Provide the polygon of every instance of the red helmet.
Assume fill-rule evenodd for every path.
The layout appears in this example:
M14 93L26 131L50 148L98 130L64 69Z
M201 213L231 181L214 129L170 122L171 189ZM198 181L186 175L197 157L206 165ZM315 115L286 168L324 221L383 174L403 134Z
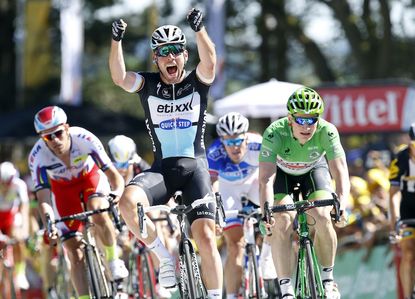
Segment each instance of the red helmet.
M60 107L56 106L49 106L42 109L35 115L34 122L34 126L37 133L39 133L42 131L50 129L59 125L64 124L67 122L67 116L65 112Z

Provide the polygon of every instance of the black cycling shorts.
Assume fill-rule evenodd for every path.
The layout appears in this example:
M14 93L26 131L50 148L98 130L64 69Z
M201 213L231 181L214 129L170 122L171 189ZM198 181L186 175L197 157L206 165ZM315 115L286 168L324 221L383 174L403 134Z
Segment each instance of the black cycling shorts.
M300 184L300 188L303 198L307 198L312 193L316 191L326 191L331 194L333 191L334 193L331 183L331 176L328 167L327 163L320 163L311 170L311 171L305 174L296 176L297 175L291 175L286 173L278 167L274 187L274 195L283 194L292 194L294 187Z
M150 169L139 174L130 181L127 186L137 186L142 188L145 192L149 201L150 205L159 205L166 204L178 189L182 191L183 201L185 205L191 204L194 200L203 198L208 194L213 195L206 159L200 158L196 158L176 157L163 159L160 166L154 165ZM190 225L195 219L204 218L215 219L215 204L209 204L208 206L202 205L196 208L187 215Z
M415 219L415 193L411 192L402 192L402 199L400 205L400 218L401 220L410 219ZM410 225L410 227L415 227L415 225Z

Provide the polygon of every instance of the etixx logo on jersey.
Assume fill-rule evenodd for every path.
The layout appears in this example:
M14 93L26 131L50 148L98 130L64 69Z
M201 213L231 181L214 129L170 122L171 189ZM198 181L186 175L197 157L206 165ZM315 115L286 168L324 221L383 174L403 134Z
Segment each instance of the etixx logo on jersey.
M172 119L166 120L160 123L159 127L164 130L180 129L184 129L188 128L192 126L192 122L190 120L178 118L174 118Z

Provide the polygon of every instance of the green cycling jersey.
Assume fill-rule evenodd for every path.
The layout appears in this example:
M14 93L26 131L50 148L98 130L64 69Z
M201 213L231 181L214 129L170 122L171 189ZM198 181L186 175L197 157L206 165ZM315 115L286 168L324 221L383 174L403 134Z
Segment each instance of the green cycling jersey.
M339 134L335 126L329 122L323 119L319 119L316 130L312 138L303 145L293 136L291 127L287 116L272 123L264 132L259 161L277 163L278 167L288 174L293 175L301 175L308 172L326 156L329 161L346 155L341 144Z

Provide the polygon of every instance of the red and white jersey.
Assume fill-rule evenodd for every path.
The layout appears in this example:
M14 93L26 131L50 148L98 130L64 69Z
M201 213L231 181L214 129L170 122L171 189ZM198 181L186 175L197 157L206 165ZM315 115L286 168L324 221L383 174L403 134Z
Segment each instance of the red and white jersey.
M28 196L27 185L23 180L17 177L13 177L9 184L7 186L0 186L0 211L2 212L15 210L16 211L20 204L29 202Z
M51 151L43 140L39 139L32 149L29 156L28 161L32 179L35 187L35 191L45 188L51 188L51 180L55 186L66 185L78 182L92 171L95 165L104 172L112 163L101 142L96 136L87 130L79 127L70 127L69 132L71 140L70 155L70 167L68 167Z

